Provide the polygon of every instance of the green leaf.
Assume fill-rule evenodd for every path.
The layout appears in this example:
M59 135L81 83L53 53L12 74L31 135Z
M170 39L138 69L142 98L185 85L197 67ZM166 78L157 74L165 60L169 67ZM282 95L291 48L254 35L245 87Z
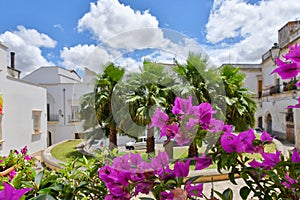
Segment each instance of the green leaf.
M234 172L230 172L228 175L230 180L233 184L237 185L236 181L235 180L235 176L234 178L235 173Z
M221 198L223 199L221 200L233 200L233 191L229 188L228 188L222 193L221 193L215 190L213 191Z
M224 97L226 104L231 106L232 105L237 102L237 98L236 97L232 98L230 98L226 96L224 96Z
M196 175L198 176L194 176L186 180L186 184L188 182L192 182L192 183L196 180L202 176L203 175Z
M35 178L35 184L36 184L38 188L37 189L40 187L42 180L44 176L44 172L42 171L40 172L39 172Z
M233 191L229 188L228 188L223 192L224 198L225 196L225 200L233 200Z
M56 200L54 197L48 194L42 194L38 196L31 199L32 200Z
M243 200L246 200L249 195L251 190L246 186L242 187L244 188L241 188L239 192L241 197L242 197Z

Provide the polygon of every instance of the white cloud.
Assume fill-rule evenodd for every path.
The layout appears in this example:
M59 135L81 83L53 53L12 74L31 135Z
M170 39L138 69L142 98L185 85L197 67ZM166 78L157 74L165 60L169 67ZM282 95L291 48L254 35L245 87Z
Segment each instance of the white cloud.
M55 41L45 34L41 33L34 29L27 29L23 26L18 26L16 31L7 31L1 34L0 35L0 39L5 45L9 47L9 51L14 51L16 54L16 59L15 64L17 69L21 70L23 75L24 75L40 66L45 65L53 65L53 63L48 61L44 58L42 54L41 47L50 48L54 48L57 42Z
M64 31L64 29L62 25L60 24L54 24L53 27L62 31Z
M156 17L152 16L149 11L136 11L131 8L120 3L116 0L99 0L95 3L90 3L90 11L83 16L78 22L77 30L82 31L87 30L91 32L94 38L101 43L101 46L97 47L99 56L89 56L88 62L83 60L97 48L93 45L79 45L69 48L64 48L61 52L61 56L64 60L63 65L69 67L82 69L87 67L99 72L95 67L95 63L99 66L105 64L109 61L113 61L122 66L125 66L131 70L135 70L141 64L144 57L131 59L133 58L122 57L122 55L132 51L144 49L154 49L156 53L151 53L145 57L155 62L168 63L172 63L174 56L181 63L185 62L190 52L206 54L196 41L176 31L167 29L162 29L158 27L158 22Z
M70 68L84 70L84 68L88 68L98 73L103 71L103 65L107 64L109 62L113 62L115 58L118 54L119 53L115 52L110 53L104 48L100 46L90 45L84 44L86 45L78 45L70 48L64 47L62 51L61 52L61 56L64 60L61 65L68 67L66 68Z
M130 6L126 6L122 4L117 0L98 0L97 3L90 3L90 11L83 16L78 22L78 30L81 31L88 30L92 32L94 37L99 41L105 42L114 47L123 48L128 48L132 49L134 48L155 47L159 47L165 44L162 31L158 27L158 21L155 17L150 14L148 10L142 12L133 10Z
M208 23L206 25L207 32L206 39L211 43L216 44L216 48L207 48L213 60L219 64L226 62L229 62L229 56L231 62L260 62L262 54L266 52L271 47L273 43L277 41L277 31L289 21L299 17L300 4L294 0L278 0L260 1L255 4L251 4L244 0L215 0L213 7L210 14ZM230 39L231 37L234 44L230 45Z

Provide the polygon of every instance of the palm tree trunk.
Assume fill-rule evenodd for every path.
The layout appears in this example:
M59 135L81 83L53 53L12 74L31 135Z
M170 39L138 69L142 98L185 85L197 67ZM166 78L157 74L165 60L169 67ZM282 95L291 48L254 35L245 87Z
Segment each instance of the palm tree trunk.
M116 127L114 124L110 126L110 138L109 149L112 150L117 147L117 132Z
M188 157L191 158L195 156L198 157L198 149L197 145L195 141L193 141L190 145L188 151Z
M155 144L154 133L154 129L152 128L148 128L147 133L147 141L146 145L147 149L146 153L155 153Z

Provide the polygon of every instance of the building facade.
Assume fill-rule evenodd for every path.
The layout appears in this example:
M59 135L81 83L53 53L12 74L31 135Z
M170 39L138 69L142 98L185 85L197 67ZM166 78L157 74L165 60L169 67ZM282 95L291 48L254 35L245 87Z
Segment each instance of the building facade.
M48 125L47 142L48 146L62 141L68 139L78 139L83 132L80 119L79 120L80 99L82 95L91 91L89 84L84 84L80 76L73 70L68 70L60 67L54 66L50 66L48 67L41 67L24 77L23 80L29 81L37 84L41 85L47 89L47 103L45 104L47 107L47 119Z
M280 139L289 141L299 147L300 145L300 109L288 109L287 106L297 104L297 100L300 95L300 90L294 84L298 82L299 78L295 79L284 80L276 73L272 74L272 71L277 68L275 60L277 56L284 60L282 56L286 54L289 49L289 45L293 45L300 42L300 21L291 21L286 24L280 29L278 31L278 42L273 45L269 50L262 55L262 62L259 64L228 64L234 67L240 67L240 71L246 75L244 83L244 86L254 93L253 98L257 103L256 121L256 125L264 130Z
M20 149L27 145L30 153L34 153L39 151L45 149L46 145L47 127L46 117L47 113L46 106L46 90L45 88L20 79L20 74L21 72L14 67L14 54L11 52L11 62L9 67L8 64L8 48L0 43L0 99L1 103L0 122L0 155L7 155L11 149Z
M291 21L284 25L278 32L278 43L274 43L273 47L269 49L266 53L262 55L262 94L259 100L258 123L268 132L278 137L294 143L298 146L300 145L300 113L299 109L287 109L288 105L293 105L297 103L297 99L300 94L299 88L293 85L298 81L295 79L283 80L277 73L271 74L272 71L277 68L275 60L275 56L277 56L284 60L282 56L288 52L289 45L293 45L300 42L300 21Z

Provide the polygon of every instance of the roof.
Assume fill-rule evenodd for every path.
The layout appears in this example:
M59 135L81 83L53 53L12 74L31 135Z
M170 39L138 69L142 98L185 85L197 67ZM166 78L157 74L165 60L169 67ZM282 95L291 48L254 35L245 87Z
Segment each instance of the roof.
M234 63L228 64L230 63L225 63L220 66L222 67L226 65L229 65L233 67L233 68L240 67L242 69L259 69L263 68L261 66L261 64L257 64L241 63Z

